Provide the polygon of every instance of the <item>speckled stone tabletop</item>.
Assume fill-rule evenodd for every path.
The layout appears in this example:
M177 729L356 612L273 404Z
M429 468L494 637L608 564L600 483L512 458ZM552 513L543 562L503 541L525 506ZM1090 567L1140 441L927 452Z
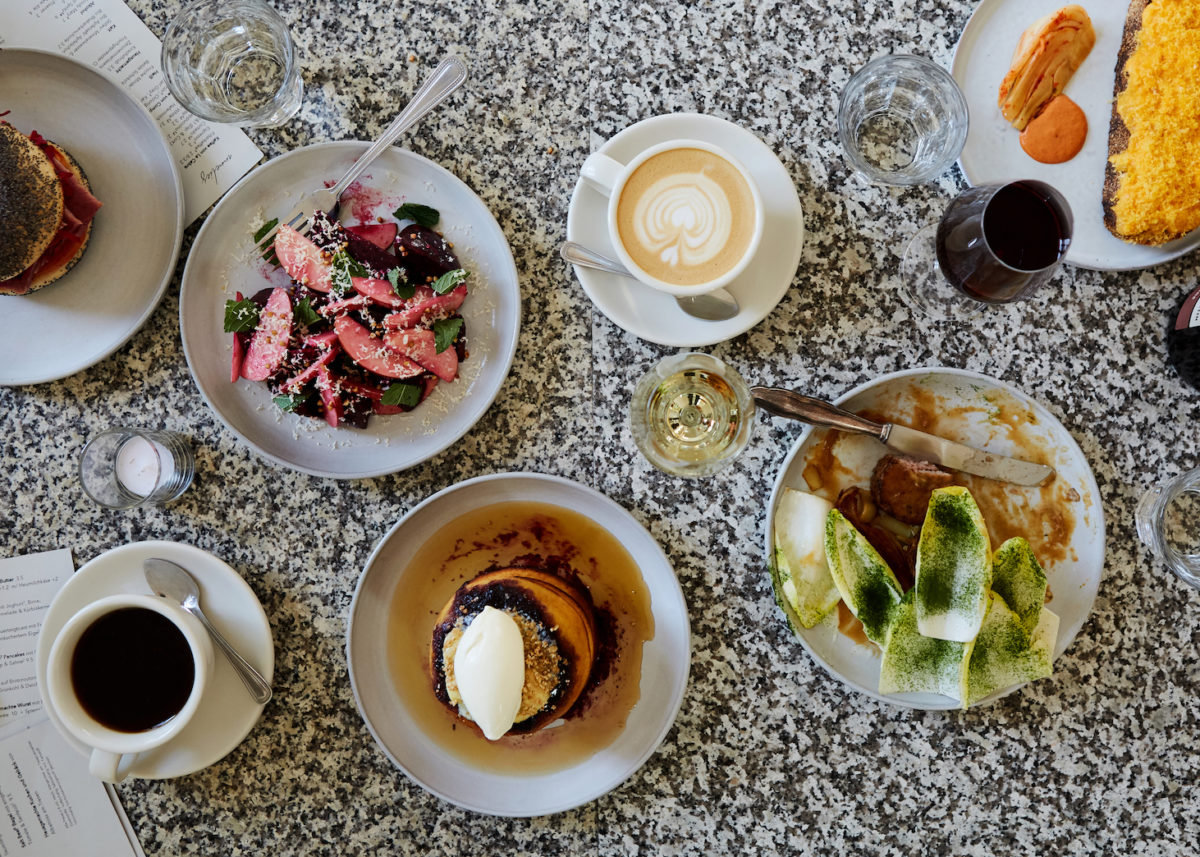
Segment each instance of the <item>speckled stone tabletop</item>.
M1134 503L1147 484L1195 466L1200 458L1200 396L1166 365L1164 335L1169 311L1196 280L1196 255L1138 273L1066 270L1034 300L955 328L915 319L894 292L904 238L937 216L963 182L956 168L931 185L905 190L868 186L848 172L835 136L836 95L851 73L877 53L918 52L946 65L974 4L952 0L624 2L585 0L557 4L494 0L411 3L276 0L303 52L305 106L285 127L250 134L269 157L315 141L374 138L445 52L470 59L470 83L405 138L404 145L448 168L481 195L509 238L519 273L524 319L515 363L499 399L459 445L404 473L349 483L318 479L271 464L241 444L204 404L189 374L178 334L179 274L199 223L188 229L175 279L147 325L111 358L60 382L0 390L0 550L5 556L69 546L78 565L129 541L171 538L224 558L247 579L269 616L276 649L275 697L248 738L217 765L177 780L128 782L117 789L147 854L781 854L825 855L1195 854L1200 836L1200 731L1198 724L1200 598L1152 559L1132 529ZM748 333L710 348L753 382L789 386L829 399L885 371L940 365L976 370L1012 383L1047 406L1068 427L1095 471L1108 524L1107 560L1092 614L1050 678L971 712L918 712L880 703L848 689L808 658L773 603L762 546L766 503L778 468L802 426L759 416L753 443L730 470L693 482L660 474L636 453L625 414L634 381L668 350L625 333L595 309L557 254L578 169L589 151L636 120L677 110L711 113L750 129L777 154L797 186L809 230L797 276L777 309ZM437 490L474 475L519 470L559 474L598 489L630 511L666 549L686 595L694 635L690 683L674 726L647 764L610 794L559 816L512 820L467 813L418 788L377 749L354 705L345 658L345 624L353 589L373 545L404 512ZM84 440L106 426L125 422L171 427L192 437L198 462L194 487L171 506L119 513L100 510L83 495L74 474ZM132 0L131 6L160 36L178 1ZM339 539L297 542L295 522L339 533Z

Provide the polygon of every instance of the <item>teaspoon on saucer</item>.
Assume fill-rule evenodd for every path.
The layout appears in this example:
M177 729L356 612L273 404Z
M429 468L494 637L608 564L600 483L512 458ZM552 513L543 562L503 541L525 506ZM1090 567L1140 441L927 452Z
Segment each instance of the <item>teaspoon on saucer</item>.
M203 624L218 648L225 654L256 702L262 706L272 697L271 687L261 674L244 659L212 625L202 611L199 604L199 592L195 581L189 573L176 563L160 558L150 558L143 561L143 568L147 581L158 596L176 601Z
M694 317L711 321L729 320L739 313L740 307L735 297L725 289L718 289L701 295L675 298L681 309ZM632 274L617 261L602 255L576 242L568 241L562 245L560 252L563 259L573 264L632 278Z

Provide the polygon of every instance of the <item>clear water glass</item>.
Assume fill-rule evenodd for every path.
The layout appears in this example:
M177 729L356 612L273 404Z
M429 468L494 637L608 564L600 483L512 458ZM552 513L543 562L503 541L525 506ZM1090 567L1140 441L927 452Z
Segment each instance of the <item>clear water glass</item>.
M161 505L179 497L190 485L194 476L194 455L186 437L176 432L122 427L115 427L103 431L91 439L83 450L79 467L79 477L84 491L93 501L109 509L122 510L147 505Z
M161 61L167 86L178 101L191 112L209 121L252 127L278 126L292 117L301 107L303 86L294 43L285 22L265 0L193 0L172 21L163 35Z
M842 93L838 114L838 130L841 143L852 168L871 182L888 185L915 185L934 179L951 166L961 153L968 131L968 111L966 101L952 76L938 65L921 57L909 55L890 55L874 59L853 75Z
M1136 526L1139 537L1146 544L1157 559L1163 562L1182 580L1193 588L1200 589L1200 467L1180 475L1146 491L1136 509Z
M707 354L693 352L665 357L638 382L633 394L630 413L633 438L640 451L656 468L676 476L697 477L712 475L729 465L750 441L756 407L748 387L738 373L719 359Z

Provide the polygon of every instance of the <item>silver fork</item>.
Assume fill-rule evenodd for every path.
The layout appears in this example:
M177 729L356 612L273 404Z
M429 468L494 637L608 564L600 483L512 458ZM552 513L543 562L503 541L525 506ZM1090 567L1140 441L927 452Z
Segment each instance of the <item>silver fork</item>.
M442 61L420 87L409 102L372 146L358 159L332 188L321 187L304 193L294 208L284 217L259 241L257 246L265 253L270 252L280 225L286 225L306 235L313 215L319 210L329 212L337 205L341 196L355 179L404 132L452 93L466 79L467 67L461 59L451 57Z

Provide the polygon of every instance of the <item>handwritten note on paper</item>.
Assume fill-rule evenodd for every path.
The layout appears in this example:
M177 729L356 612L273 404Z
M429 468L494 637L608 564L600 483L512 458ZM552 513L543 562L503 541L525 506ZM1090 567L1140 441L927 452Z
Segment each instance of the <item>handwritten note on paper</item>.
M35 657L37 639L43 618L52 599L74 570L70 550L64 549L0 560L0 727L18 718L41 711L42 705L37 685Z
M207 122L186 111L171 95L164 82L159 63L160 41L121 0L3 0L0 4L0 47L29 47L65 54L109 76L147 108L159 125L181 171L185 197L185 213L189 224L202 214L261 158L261 151L237 128Z

